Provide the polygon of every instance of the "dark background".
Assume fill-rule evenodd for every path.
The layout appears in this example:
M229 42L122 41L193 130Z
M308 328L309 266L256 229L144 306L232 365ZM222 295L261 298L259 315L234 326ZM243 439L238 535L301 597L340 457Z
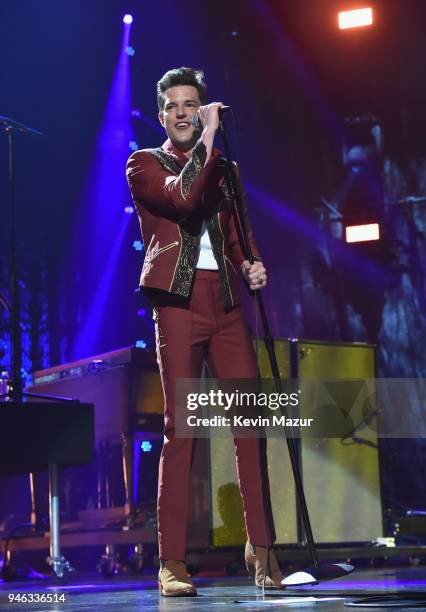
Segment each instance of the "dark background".
M44 138L16 136L16 161L19 250L23 289L24 373L145 340L150 350L154 339L149 307L135 292L143 255L131 247L140 235L135 215L129 221L110 275L110 283L98 321L100 331L85 344L76 338L87 323L103 271L100 264L114 248L115 215L131 202L129 195L116 202L105 189L94 216L86 194L96 160L96 145L121 49L122 15L129 11L134 17L130 42L136 53L130 58L132 107L140 110L142 118L132 118L133 135L140 148L159 145L164 139L156 124L155 82L168 68L184 65L205 69L210 97L233 107L237 132L235 155L241 165L253 227L269 273L269 284L264 293L274 335L334 341L366 341L378 344L378 375L393 377L424 376L426 371L425 282L425 203L401 202L405 198L426 196L426 85L424 77L426 5L423 0L379 0L368 3L375 9L375 26L346 32L337 30L337 11L354 5L350 2L329 0L230 0L147 3L106 0L76 0L67 3L50 0L2 0L0 7L0 113L43 131ZM342 223L330 218L321 200L332 201L344 214L347 201L338 197L349 172L340 163L346 116L372 113L382 122L384 153L378 173L384 191L380 200L368 181L356 203L361 208L373 198L385 221L386 232L380 245L347 246L338 237ZM384 483L384 506L425 507L425 446L422 440L383 443L393 466L392 482ZM7 139L0 134L0 290L7 295L8 229ZM0 316L0 364L10 365L8 321L4 310ZM124 181L124 164L110 169L108 180L117 185ZM247 299L247 313L252 322L252 307Z

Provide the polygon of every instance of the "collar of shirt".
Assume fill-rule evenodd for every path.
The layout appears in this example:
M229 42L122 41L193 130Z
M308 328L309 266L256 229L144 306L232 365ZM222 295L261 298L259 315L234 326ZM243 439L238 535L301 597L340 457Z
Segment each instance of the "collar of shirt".
M170 139L167 139L163 144L161 148L167 153L175 158L179 165L183 167L188 161L188 159L184 152L179 149L172 143ZM221 154L221 150L214 148L212 153L212 157L215 157Z

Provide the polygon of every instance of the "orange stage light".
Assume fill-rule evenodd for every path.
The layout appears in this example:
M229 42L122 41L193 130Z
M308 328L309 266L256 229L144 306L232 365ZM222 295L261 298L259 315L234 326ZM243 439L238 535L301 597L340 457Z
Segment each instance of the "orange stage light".
M347 29L365 26L372 25L373 21L373 11L371 7L368 7L359 9L346 11L342 11L338 13L338 21L339 29Z

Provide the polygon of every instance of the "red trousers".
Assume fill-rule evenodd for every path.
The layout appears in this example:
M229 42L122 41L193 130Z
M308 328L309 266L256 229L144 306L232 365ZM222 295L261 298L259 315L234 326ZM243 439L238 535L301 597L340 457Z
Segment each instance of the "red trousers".
M165 560L185 560L185 555L190 493L190 478L193 438L175 438L175 378L200 378L204 361L206 361L211 375L216 378L257 378L257 366L250 334L239 307L225 313L219 272L197 270L190 300L180 304L155 306L154 313L156 332L157 355L163 387L165 403L165 419L164 442L159 467L158 502L158 524L159 558ZM247 534L253 544L266 546L274 543L275 535L271 508L266 455L266 440L253 438L235 438L236 463Z

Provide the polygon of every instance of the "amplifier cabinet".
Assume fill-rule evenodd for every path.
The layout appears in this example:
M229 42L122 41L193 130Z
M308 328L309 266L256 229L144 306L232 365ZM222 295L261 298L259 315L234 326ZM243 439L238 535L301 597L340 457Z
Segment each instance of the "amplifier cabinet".
M362 436L368 444L356 444L336 438L313 439L308 437L297 440L300 467L315 540L319 543L367 542L381 536L383 532L380 487L378 441L374 433L368 430ZM281 378L320 379L375 379L375 349L374 345L299 341L295 340L276 340L275 345ZM212 543L217 546L243 544L245 540L241 501L238 491L234 457L234 444L231 436L224 438L210 438L212 518ZM271 490L271 497L278 544L300 544L305 542L297 507L294 483L285 439L268 438L268 467ZM263 378L272 378L269 361L263 341L258 342L258 360L260 373Z

